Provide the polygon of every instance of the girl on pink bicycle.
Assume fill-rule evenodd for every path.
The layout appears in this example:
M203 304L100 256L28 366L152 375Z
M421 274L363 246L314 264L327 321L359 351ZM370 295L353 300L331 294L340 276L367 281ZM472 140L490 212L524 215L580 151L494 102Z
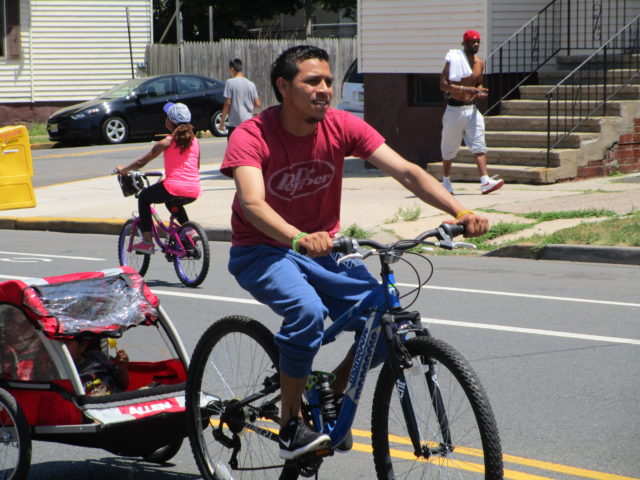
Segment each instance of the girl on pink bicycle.
M140 219L140 227L143 239L132 247L141 254L152 254L155 250L152 238L151 215L151 204L160 203L165 203L169 209L174 208L178 211L171 211L182 225L189 220L184 205L193 202L199 197L201 192L199 171L200 165L200 147L191 124L191 113L185 104L168 102L162 109L168 114L164 125L171 133L161 140L155 143L149 152L126 167L120 166L116 167L114 173L121 175L140 169L164 152L165 179L148 187L142 191L138 197L138 207ZM177 200L181 200L176 207L175 202L170 208L169 202Z

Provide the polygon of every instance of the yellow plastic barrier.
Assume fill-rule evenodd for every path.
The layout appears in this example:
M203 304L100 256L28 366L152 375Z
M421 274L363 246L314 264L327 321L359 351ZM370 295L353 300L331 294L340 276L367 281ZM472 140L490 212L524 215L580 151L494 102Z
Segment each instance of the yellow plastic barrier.
M27 129L21 125L0 128L0 210L35 207L36 202L31 180L33 173L31 150Z

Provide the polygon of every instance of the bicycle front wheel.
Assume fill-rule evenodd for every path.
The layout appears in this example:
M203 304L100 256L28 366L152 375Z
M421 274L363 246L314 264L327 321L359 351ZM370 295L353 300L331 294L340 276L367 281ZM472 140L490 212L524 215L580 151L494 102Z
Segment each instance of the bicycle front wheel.
M503 476L502 456L498 430L490 404L476 375L463 357L449 345L439 340L424 336L410 339L404 344L412 357L413 367L403 370L405 383L393 373L389 360L385 364L379 376L374 395L372 413L372 435L373 453L378 479L434 479L501 480ZM408 422L415 425L419 435L415 446L409 435ZM408 415L402 409L401 398L406 406L411 404ZM397 389L398 395L392 395L393 389Z
M278 351L273 340L273 334L259 322L243 316L231 316L218 320L203 334L196 347L190 363L186 391L186 403L189 437L196 462L205 480L250 479L278 479L281 474L283 461L278 457L279 447L277 439L280 402L278 389L268 395L260 396L241 408L233 407L237 402L261 391L267 386L277 382Z
M178 233L181 242L186 250L186 254L182 257L174 256L174 266L177 276L183 284L190 287L194 287L200 285L205 279L208 273L210 258L210 251L208 239L206 233L198 223L189 221L182 225Z
M129 266L135 269L141 276L145 275L149 267L150 261L150 255L137 253L135 250L131 250L131 246L143 240L142 233L138 225L134 226L134 219L129 219L123 226L119 235L118 242L118 258L121 266Z

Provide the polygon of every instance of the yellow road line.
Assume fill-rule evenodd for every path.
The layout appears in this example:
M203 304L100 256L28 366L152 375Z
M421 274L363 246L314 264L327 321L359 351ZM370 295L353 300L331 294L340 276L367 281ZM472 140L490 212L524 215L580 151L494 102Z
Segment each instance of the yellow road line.
M640 480L640 478L630 477L591 470L516 456L504 454L503 458L504 462L569 475L597 480ZM392 457L404 460L443 464L447 462L449 467L474 472L481 472L484 466L470 462L463 462L459 460L444 459L440 457L433 457L429 459L416 459L413 452L390 448L390 453ZM541 476L517 471L510 469L504 469L504 478L510 480L554 480L554 477ZM476 457L482 457L482 450L466 447L456 447L456 453ZM354 442L352 449L359 452L370 454L374 451L370 444ZM410 438L391 435L388 439L394 443L402 445L411 445ZM358 429L352 429L352 436L371 439L371 432ZM268 430L277 433L278 429L265 427ZM212 425L217 426L219 421L210 420Z
M640 480L638 477L630 477L591 470L548 462L510 455L504 454L502 459L506 462L533 467L545 470L571 475L598 480Z
M97 150L70 153L49 155L41 156L33 156L33 160L56 158L70 157L83 156L90 156L98 154L107 153L112 153L117 152L144 149L150 149L149 144L143 144L134 146ZM221 143L225 139L211 139L206 141L199 140L199 143Z
M133 150L146 149L150 149L148 144L135 146L123 147L115 149L96 150L90 151L69 153L63 154L50 155L33 157L34 160L56 158L72 157L83 156L90 156L98 154L107 153L112 153L116 152Z

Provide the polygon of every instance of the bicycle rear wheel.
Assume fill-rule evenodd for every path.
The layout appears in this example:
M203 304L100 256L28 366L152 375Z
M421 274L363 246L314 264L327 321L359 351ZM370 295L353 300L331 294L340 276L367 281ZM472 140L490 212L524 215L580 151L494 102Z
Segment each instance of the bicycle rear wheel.
M194 287L200 285L205 279L208 273L210 258L210 249L207 235L200 225L195 222L189 221L180 227L178 233L181 242L187 251L185 256L182 257L174 256L174 266L177 276L183 284L190 287Z
M502 456L498 431L492 410L479 380L464 358L448 344L431 337L415 337L404 343L412 358L413 367L403 370L406 382L402 382L393 372L390 361L386 362L379 376L374 395L372 413L372 438L374 461L379 479L431 479L450 478L474 480L501 480L503 476ZM400 401L400 396L410 398L414 416L420 436L420 455L416 456ZM394 388L398 390L399 395L391 395Z
M203 334L196 347L190 363L186 391L186 407L190 442L198 467L205 480L297 478L287 473L281 477L283 461L279 459L279 445L277 439L280 402L278 389L264 397L259 398L242 408L233 407L234 403L260 391L277 380L278 351L273 340L273 334L259 322L243 316L229 316L217 321ZM238 441L237 464L234 469L232 458L234 452L233 443Z
M121 266L129 266L135 269L141 276L145 275L149 267L150 261L150 255L142 254L138 253L133 250L129 251L129 246L142 241L142 233L138 225L134 226L134 219L129 219L123 226L119 235L118 242L118 258Z

